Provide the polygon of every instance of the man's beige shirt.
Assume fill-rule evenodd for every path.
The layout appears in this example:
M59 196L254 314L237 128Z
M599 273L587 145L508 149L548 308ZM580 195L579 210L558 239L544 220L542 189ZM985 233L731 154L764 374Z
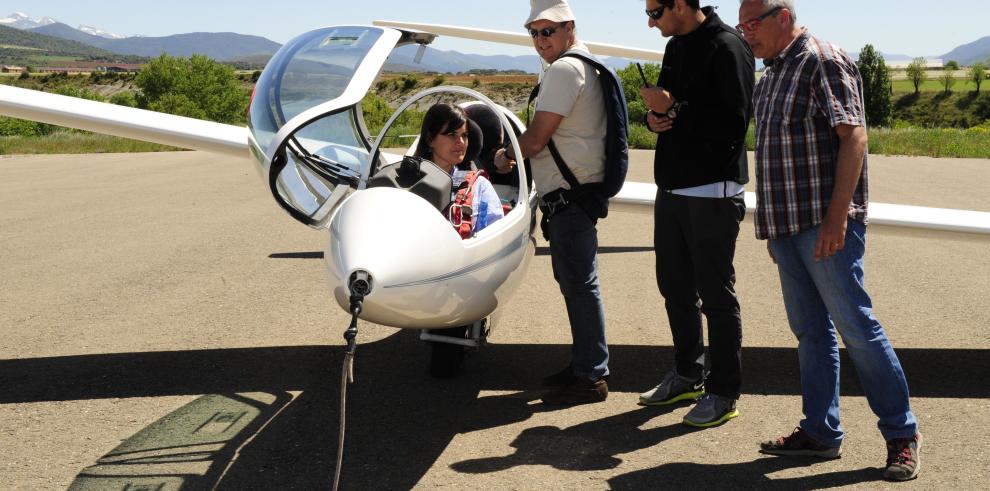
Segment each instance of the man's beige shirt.
M606 121L602 91L596 70L577 58L559 58L549 66L543 75L536 104L536 111L548 111L564 117L552 138L559 152L580 183L601 182L604 176ZM570 188L555 164L548 147L531 157L532 170L537 191L542 195L560 188ZM570 50L588 52L583 43L578 42Z

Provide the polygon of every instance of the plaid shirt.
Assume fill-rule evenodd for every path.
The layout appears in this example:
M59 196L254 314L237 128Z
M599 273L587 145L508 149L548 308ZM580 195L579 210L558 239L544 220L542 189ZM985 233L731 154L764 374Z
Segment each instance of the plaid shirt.
M756 235L758 239L779 238L797 234L821 223L832 197L840 141L834 128L838 125L865 126L865 112L863 104L862 79L856 66L844 51L810 35L805 31L773 60L767 62L767 66L754 91L754 110L756 125L756 174L757 188ZM863 168L849 210L850 217L865 224L867 220L868 188L867 175L867 159L864 154Z

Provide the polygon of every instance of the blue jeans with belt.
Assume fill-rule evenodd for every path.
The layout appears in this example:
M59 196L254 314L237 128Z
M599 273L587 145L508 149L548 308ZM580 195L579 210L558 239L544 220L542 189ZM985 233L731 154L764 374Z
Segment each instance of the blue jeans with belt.
M564 298L572 335L572 370L578 378L593 381L608 375L608 349L606 341L604 308L600 292L597 270L597 255L598 243L595 223L578 204L573 203L553 214L549 221L548 234L553 272Z
M900 363L882 327L872 314L872 302L864 287L864 262L866 227L858 221L848 220L844 247L831 257L815 262L813 254L819 226L792 236L770 240L770 248L778 267L785 306L790 326L798 340L804 418L799 426L818 442L830 446L839 446L844 436L839 417L839 379L840 361L837 334L841 337L858 375L870 406L879 419L878 426L885 439L913 437L917 432L917 421L910 408L908 385Z

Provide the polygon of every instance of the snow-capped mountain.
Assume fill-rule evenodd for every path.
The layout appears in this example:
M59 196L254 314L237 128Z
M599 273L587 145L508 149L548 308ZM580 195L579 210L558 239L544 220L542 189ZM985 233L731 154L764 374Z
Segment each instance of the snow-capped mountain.
M21 12L15 12L0 20L0 25L26 30L30 30L55 24L59 24L59 21L47 16L36 19L32 19L27 15ZM126 36L114 33L95 27L83 25L79 25L77 30L87 34L107 39L124 39Z
M57 23L58 21L47 16L37 19L33 19L21 12L15 12L0 20L0 25L21 29L31 29Z
M108 39L124 39L126 36L106 31L102 29L90 26L83 25L79 25L77 28L78 30L91 35L100 37Z

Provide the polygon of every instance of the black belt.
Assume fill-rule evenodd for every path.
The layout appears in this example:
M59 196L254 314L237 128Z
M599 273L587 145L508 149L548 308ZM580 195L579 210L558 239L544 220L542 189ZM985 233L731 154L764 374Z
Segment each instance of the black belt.
M545 216L552 216L563 209L571 203L571 201L568 197L569 190L563 188L559 188L542 196L539 205L541 210Z

